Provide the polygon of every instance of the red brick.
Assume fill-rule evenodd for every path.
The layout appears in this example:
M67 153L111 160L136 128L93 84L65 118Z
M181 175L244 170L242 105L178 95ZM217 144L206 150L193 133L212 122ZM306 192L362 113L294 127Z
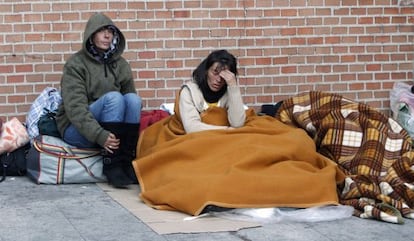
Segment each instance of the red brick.
M167 62L167 67L170 68L182 68L183 66L183 65L182 61L178 60L170 60L168 61Z
M290 73L297 73L297 67L295 66L282 66L281 69L281 73L285 74Z
M328 65L323 65L319 66L316 66L315 71L318 73L330 73L332 69L332 67Z
M149 70L147 71L139 71L138 73L138 77L144 79L148 78L151 79L155 77L155 72L153 71L149 71Z
M19 65L15 66L15 69L16 73L22 73L33 72L33 66L31 64L27 64L25 65Z
M11 65L2 65L4 66L0 66L0 73L4 74L9 73L13 73L14 69L15 68ZM2 88L4 87L3 85Z
M297 29L295 28L285 28L280 30L281 35L296 35L297 31Z
M155 51L142 51L144 52L139 52L138 55L139 58L142 59L151 59L155 58L155 53L156 55Z
M190 15L190 11L182 10L178 10L173 12L173 17L176 18L188 18Z
M311 45L316 44L322 44L324 40L323 41L323 37L310 37L312 38L307 38L307 44Z
M11 76L8 76L6 77L7 81L8 84L23 83L24 81L24 77L25 79L24 75L15 75Z

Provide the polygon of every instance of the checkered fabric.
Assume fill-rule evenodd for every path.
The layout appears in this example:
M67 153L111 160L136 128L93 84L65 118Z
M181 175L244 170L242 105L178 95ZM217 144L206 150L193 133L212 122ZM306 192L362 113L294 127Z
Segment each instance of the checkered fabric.
M46 87L35 100L32 104L27 114L26 119L26 126L30 139L32 140L39 135L38 122L40 117L46 113L45 109L49 111L54 112L58 109L58 107L62 100L60 93L56 88L52 87Z
M320 153L336 162L347 176L346 181L338 188L341 204L353 206L355 210L354 215L363 218L372 218L394 223L402 223L404 218L414 218L414 151L412 151L412 141L408 134L397 122L371 107L365 104L352 101L337 94L310 91L285 100L274 117L287 124L305 129L314 140Z

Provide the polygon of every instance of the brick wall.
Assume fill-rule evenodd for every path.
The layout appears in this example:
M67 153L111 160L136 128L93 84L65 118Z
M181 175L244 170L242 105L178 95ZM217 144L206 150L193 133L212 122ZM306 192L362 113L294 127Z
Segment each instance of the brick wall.
M110 16L123 31L127 38L127 47L124 56L132 66L138 92L144 100L144 109L158 108L161 103L173 102L175 94L183 82L190 78L192 69L212 50L225 48L238 57L241 89L246 104L256 108L264 103L273 103L303 91L314 90L337 92L357 101L365 102L383 111L389 110L389 92L395 81L413 81L413 58L414 8L407 6L398 6L398 0L294 0L211 0L195 1L191 0L137 1L22 1L0 1L0 47L1 51L0 66L0 115L6 118L17 116L23 121L31 103L46 86L58 87L64 62L73 53L79 49L85 24L90 15L96 12L103 12Z

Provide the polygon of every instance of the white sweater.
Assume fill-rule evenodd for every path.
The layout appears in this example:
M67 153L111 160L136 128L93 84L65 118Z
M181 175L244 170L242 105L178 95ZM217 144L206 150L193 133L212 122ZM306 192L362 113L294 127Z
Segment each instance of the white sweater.
M208 104L203 97L202 93L197 84L193 82L188 82L182 87L179 102L179 109L184 129L188 133L206 130L221 129L228 129L230 126L220 126L203 123L201 120L200 114L209 108ZM227 109L228 119L231 128L241 127L245 124L246 114L244 106L239 87L237 86L228 86L225 94L219 100L217 106Z

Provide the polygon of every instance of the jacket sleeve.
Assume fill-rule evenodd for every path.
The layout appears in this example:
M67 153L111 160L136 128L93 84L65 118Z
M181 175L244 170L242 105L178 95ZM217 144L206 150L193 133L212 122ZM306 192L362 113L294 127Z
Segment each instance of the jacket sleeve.
M244 126L246 118L246 111L244 107L243 101L241 96L240 89L238 86L229 86L227 89L227 97L228 97L226 105L227 110L228 114L228 118L229 122L232 127L236 128Z
M201 119L200 114L196 107L196 103L194 103L191 93L188 87L184 86L181 91L180 95L179 104L179 109L182 122L185 132L188 133L207 130L222 129L227 129L229 126L220 126L207 124L202 122Z
M86 139L92 142L97 143L102 146L106 140L109 134L109 132L102 128L89 110L89 106L87 88L85 81L88 77L88 71L85 69L78 66L67 65L65 67L61 82L61 93L65 111L65 114L69 120Z

